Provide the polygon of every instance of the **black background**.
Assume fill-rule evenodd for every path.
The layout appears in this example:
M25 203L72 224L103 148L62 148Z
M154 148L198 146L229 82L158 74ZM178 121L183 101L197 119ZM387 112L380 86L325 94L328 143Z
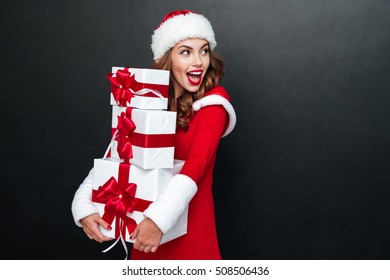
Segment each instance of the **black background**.
M110 244L93 243L73 222L70 207L75 191L93 164L93 159L102 156L110 138L111 107L109 103L109 84L104 75L114 66L151 67L150 36L165 14L174 9L190 9L204 14L212 23L218 44L216 50L226 61L226 73L221 83L230 94L239 120L232 134L222 140L215 169L214 189L218 232L222 254L225 259L388 259L390 255L389 228L390 58L390 0L355 0L165 1L105 1L85 0L81 1L2 1L0 12L1 46L1 199L0 255L2 259L121 259L125 256L120 244L106 254L99 252Z

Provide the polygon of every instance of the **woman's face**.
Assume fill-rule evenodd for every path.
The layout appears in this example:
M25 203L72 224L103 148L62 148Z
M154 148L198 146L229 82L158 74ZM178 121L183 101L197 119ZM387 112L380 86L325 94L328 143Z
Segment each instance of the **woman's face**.
M182 95L185 90L192 92L196 92L199 88L210 63L209 50L209 46L207 41L203 39L186 39L176 44L172 50L172 64L171 69L173 76L173 83L175 95L176 98Z

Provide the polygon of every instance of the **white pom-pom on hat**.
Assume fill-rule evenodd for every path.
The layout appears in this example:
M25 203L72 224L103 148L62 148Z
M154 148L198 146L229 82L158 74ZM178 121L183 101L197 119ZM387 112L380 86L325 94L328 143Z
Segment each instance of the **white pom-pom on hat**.
M216 47L217 43L215 39L215 34L209 21L203 15L187 10L177 10L179 11L174 11L167 14L152 36L152 42L151 46L155 61L162 57L165 53L177 43L185 39L194 38L204 39L208 41L209 45L212 50Z

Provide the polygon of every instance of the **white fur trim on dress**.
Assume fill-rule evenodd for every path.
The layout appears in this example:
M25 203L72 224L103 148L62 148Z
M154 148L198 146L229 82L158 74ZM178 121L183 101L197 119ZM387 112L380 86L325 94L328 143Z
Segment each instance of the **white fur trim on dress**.
M188 38L199 38L207 40L212 51L217 45L215 38L214 32L210 23L203 15L193 13L184 14L175 16L162 23L154 32L152 36L152 42L151 46L154 56L154 60L161 58L165 53L177 43Z
M221 136L223 137L227 136L234 129L237 120L234 108L233 107L229 101L225 98L219 95L215 94L211 95L209 95L204 97L199 100L198 100L193 103L193 107L194 111L198 111L199 110L203 107L213 105L222 105L228 113L229 115L229 123L223 135Z
M73 217L75 222L77 226L82 227L80 220L90 215L98 212L97 207L93 204L92 199L92 194L93 172L93 167L83 182L79 187L76 192L73 199L71 208Z
M144 216L150 218L160 229L164 233L168 232L176 223L178 219L184 212L190 201L197 191L197 184L189 177L182 174L178 174L173 176L165 190L160 194L155 202L154 202L143 212Z

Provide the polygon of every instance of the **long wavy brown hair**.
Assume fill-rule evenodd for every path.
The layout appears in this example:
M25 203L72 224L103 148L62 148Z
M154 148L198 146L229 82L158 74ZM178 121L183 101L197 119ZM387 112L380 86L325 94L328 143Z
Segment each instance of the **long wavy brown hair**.
M209 50L210 64L208 68L198 91L193 93L191 92L185 91L185 93L176 100L177 124L180 127L186 130L188 127L188 123L194 112L192 106L195 101L201 99L205 93L218 85L224 73L224 63L221 57L210 49ZM156 69L167 70L171 70L171 60L172 48L161 57L161 58L154 62L153 68ZM175 102L175 98L173 88L173 81L172 83L173 76L171 71L168 104L168 109L171 110Z

